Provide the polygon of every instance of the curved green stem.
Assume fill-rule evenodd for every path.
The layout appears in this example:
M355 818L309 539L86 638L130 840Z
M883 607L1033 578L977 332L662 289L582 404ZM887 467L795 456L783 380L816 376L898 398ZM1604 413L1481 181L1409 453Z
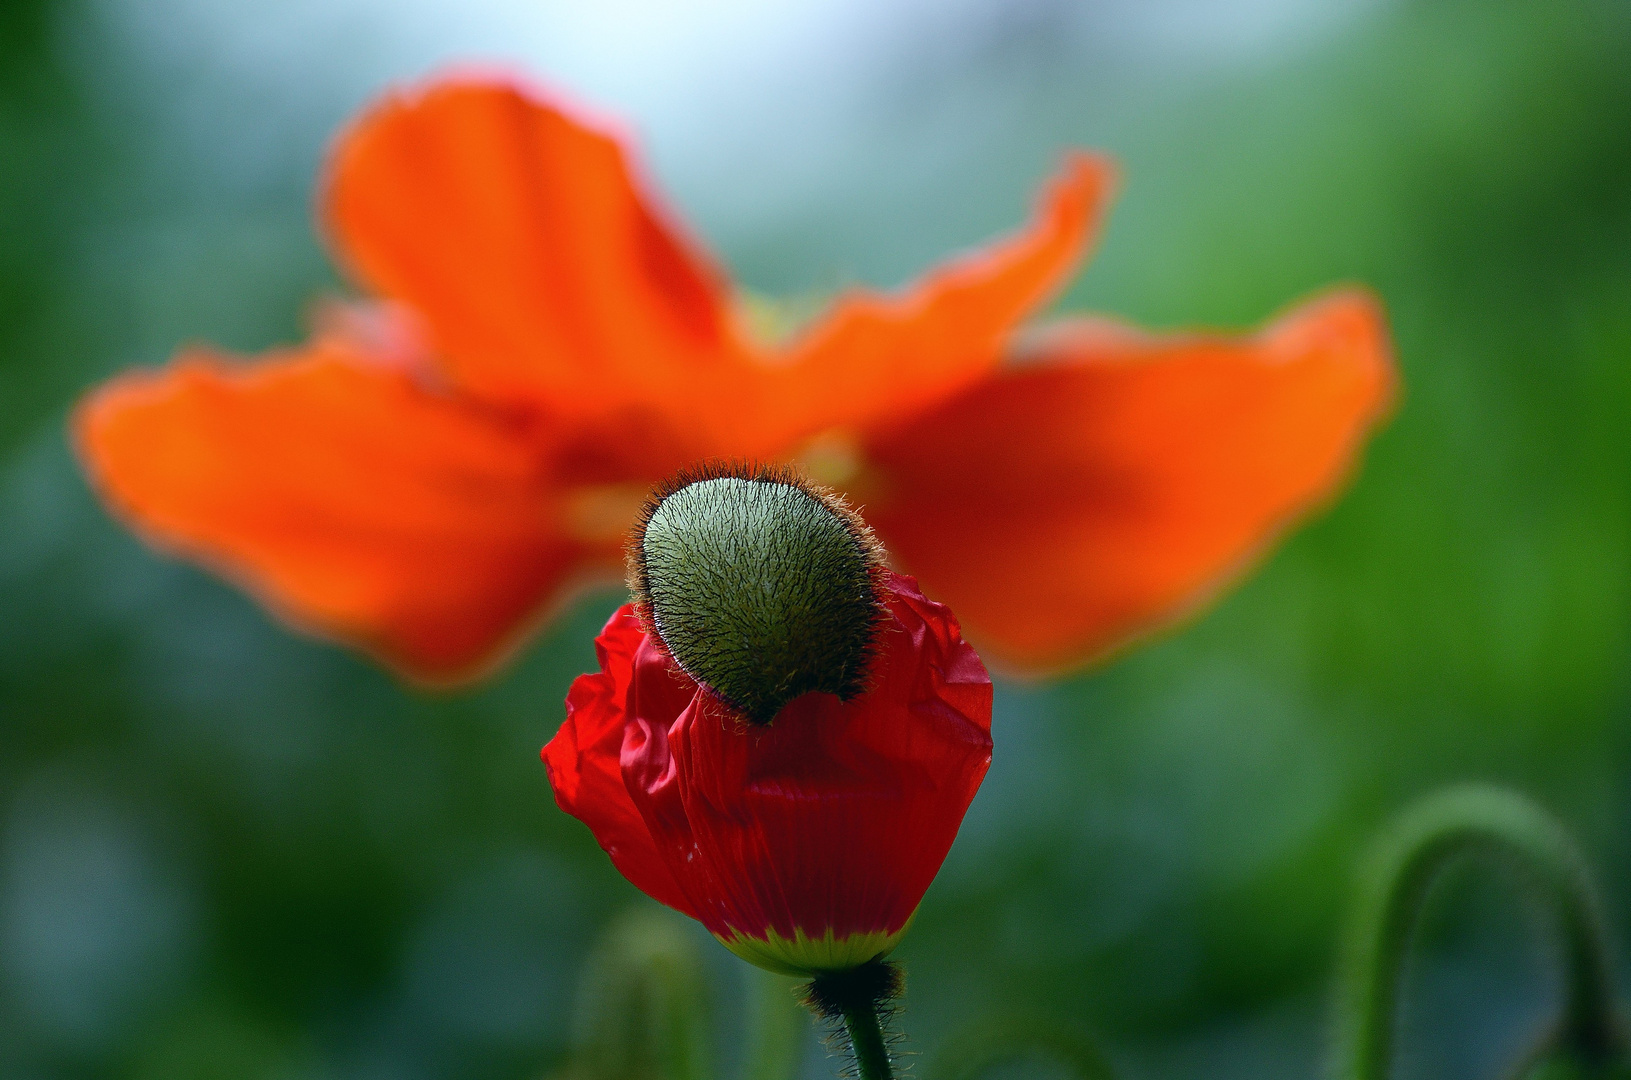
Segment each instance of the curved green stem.
M1385 1080L1393 1061L1399 989L1411 937L1430 889L1450 863L1470 853L1489 852L1512 862L1530 878L1558 915L1565 986L1561 1020L1552 1045L1586 1062L1606 1062L1627 1052L1602 921L1587 865L1566 830L1549 814L1519 794L1481 785L1451 789L1426 799L1400 815L1367 862L1358 908L1347 938L1339 1000L1343 1025L1334 1074L1337 1080Z

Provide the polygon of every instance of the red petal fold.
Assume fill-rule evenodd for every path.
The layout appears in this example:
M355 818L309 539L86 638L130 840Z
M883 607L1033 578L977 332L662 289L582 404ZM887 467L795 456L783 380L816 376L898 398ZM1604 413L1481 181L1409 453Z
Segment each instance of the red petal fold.
M562 536L560 494L548 483L533 439L497 418L424 390L407 371L373 362L332 340L243 365L196 352L157 372L130 373L105 384L82 402L74 421L80 455L103 496L148 540L216 568L297 624L362 646L415 677L440 680L467 674L517 635L540 605L568 584L587 556L609 559Z
M447 369L460 386L494 403L567 415L605 415L633 403L683 415L689 403L746 369L747 359L728 314L723 285L704 257L671 225L638 183L618 142L549 101L504 81L452 79L386 97L339 139L329 166L325 216L340 258L370 290L412 306L425 322Z
M1302 306L1250 338L1198 335L1150 336L1098 321L1060 324L1022 360L900 428L878 433L870 440L867 517L896 558L957 610L986 652L1023 670L1053 670L1097 655L1196 608L1241 570L1294 520L1331 496L1351 470L1365 437L1391 402L1394 378L1383 314L1369 294L1346 290Z
M802 425L800 435L832 427L874 423L908 415L951 394L999 364L1013 328L1053 295L1078 263L1095 234L1114 183L1114 169L1106 158L1074 152L1040 197L1034 221L1020 233L938 267L901 295L885 297L861 291L847 296L792 349L787 368L777 373L777 404L788 411L785 422Z
M645 637L631 605L625 604L613 614L595 644L601 671L580 676L573 683L566 700L566 722L541 752L559 808L585 822L620 872L646 894L694 918L696 914L659 855L648 830L625 787L620 761L627 717L625 706L634 676L634 659Z

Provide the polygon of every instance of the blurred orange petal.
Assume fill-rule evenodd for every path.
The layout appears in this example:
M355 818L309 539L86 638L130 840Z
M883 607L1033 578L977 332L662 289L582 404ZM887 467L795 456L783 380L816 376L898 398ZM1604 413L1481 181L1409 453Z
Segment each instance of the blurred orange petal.
M1049 671L1089 659L1195 609L1242 569L1294 520L1332 495L1349 473L1365 437L1390 404L1394 380L1384 316L1368 293L1343 291L1306 304L1248 338L1197 335L1151 336L1103 322L1082 320L1057 325L1021 360L902 427L876 434L864 450L874 472L866 515L901 564L957 612L982 650L1020 670Z
M541 474L535 443L502 421L422 389L406 371L370 362L330 340L248 364L226 363L208 353L194 353L157 372L131 373L105 384L81 403L74 422L80 454L101 493L147 540L217 568L297 624L362 646L414 677L436 681L468 674L518 633L536 609L570 581L587 552L562 533L560 501Z
M801 434L813 434L825 427L873 423L905 416L943 399L1000 364L1009 335L1021 321L1048 300L1073 271L1094 236L1114 184L1114 168L1106 158L1075 152L1041 195L1034 219L1022 232L935 269L904 293L889 298L859 291L839 301L834 310L791 349L788 367L779 374L778 406L787 412L786 422L804 424Z
M450 79L387 96L338 139L330 164L325 200L326 220L342 262L371 290L416 309L454 382L490 402L572 416L608 414L626 405L659 403L676 411L745 369L749 361L728 314L724 285L703 256L671 225L637 181L618 142L542 98L503 81Z
M1067 321L1018 351L1030 359L1010 367L1016 327L1059 288L1094 238L1115 178L1107 159L1075 152L1041 195L1032 223L1012 236L945 264L894 296L852 292L792 345L776 353L747 343L725 282L647 194L617 138L510 80L458 76L386 96L338 140L329 167L323 212L340 259L375 296L326 306L317 344L240 367L199 354L158 373L123 376L91 394L76 417L82 455L104 494L148 539L223 570L296 623L367 648L420 679L471 675L590 572L608 577L645 489L688 462L710 458L798 458L818 477L855 495L904 565L953 606L997 655L1025 668L1057 667L1097 654L1196 605L1298 514L1333 490L1392 391L1383 319L1370 298L1347 292L1308 306L1254 337L1146 336L1105 322Z

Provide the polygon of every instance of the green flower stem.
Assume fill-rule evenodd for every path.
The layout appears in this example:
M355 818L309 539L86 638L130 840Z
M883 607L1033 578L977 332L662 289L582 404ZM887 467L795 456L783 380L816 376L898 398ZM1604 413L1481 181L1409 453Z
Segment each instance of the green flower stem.
M829 1022L843 1021L856 1062L859 1080L893 1080L892 1064L882 1026L882 1010L890 1009L903 992L904 976L900 967L879 957L855 968L817 973L805 989L805 1004L818 1016Z
M860 1080L893 1080L893 1072L876 1005L866 1004L844 1009L842 1015L856 1061Z
M1473 853L1490 853L1511 862L1531 880L1558 915L1564 970L1562 1016L1550 1047L1597 1067L1621 1058L1627 1047L1614 989L1612 970L1597 899L1585 862L1566 830L1548 813L1518 794L1487 786L1466 786L1432 796L1401 814L1367 862L1359 903L1346 944L1339 1001L1343 1026L1334 1075L1340 1080L1385 1080L1393 1063L1400 984L1411 937L1432 886L1451 862Z

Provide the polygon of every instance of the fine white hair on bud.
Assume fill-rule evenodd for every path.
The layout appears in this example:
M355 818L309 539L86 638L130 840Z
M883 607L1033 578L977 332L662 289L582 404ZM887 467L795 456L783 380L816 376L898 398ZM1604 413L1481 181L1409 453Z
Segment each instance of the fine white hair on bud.
M821 691L846 699L863 692L882 617L883 554L867 526L841 499L786 468L718 465L683 473L658 488L643 510L629 549L630 582L641 617L680 668L751 723L769 724L785 703L806 692Z

